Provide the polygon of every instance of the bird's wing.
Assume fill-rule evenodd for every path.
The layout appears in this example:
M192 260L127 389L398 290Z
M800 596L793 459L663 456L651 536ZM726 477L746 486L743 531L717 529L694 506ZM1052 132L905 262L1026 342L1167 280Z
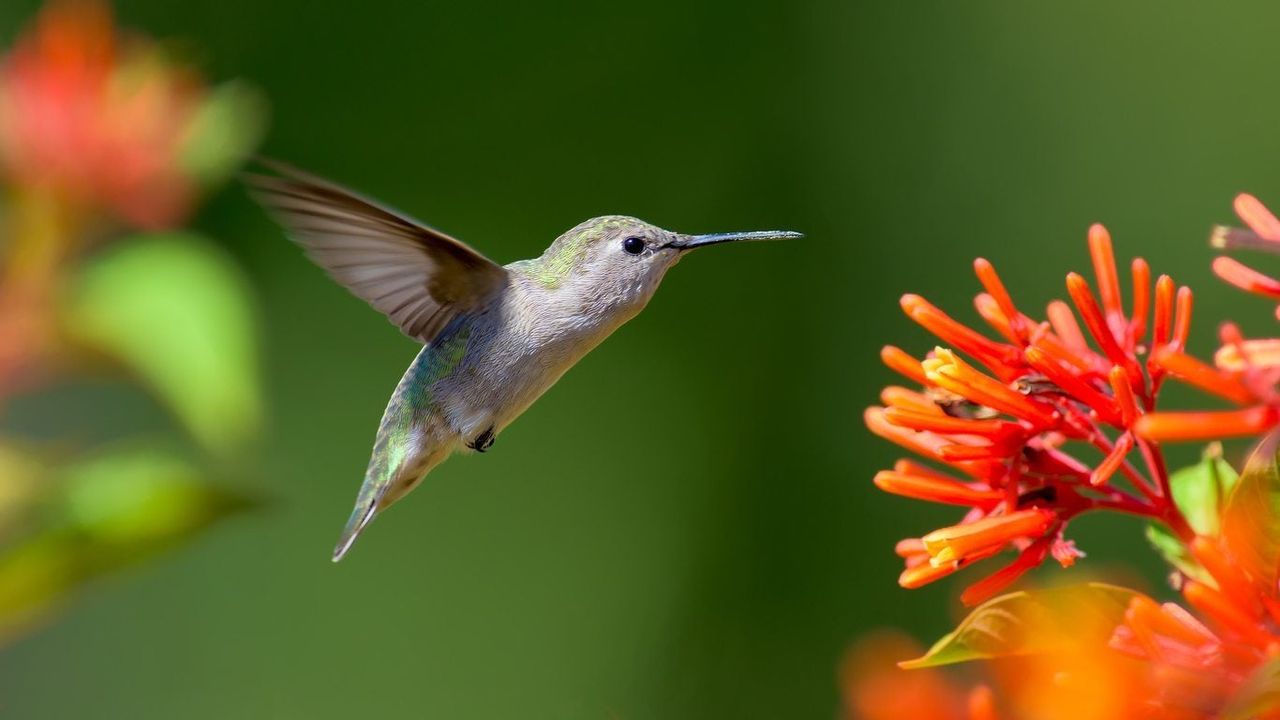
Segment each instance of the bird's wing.
M410 337L428 345L458 312L475 308L508 283L507 271L460 241L362 197L342 187L276 162L262 162L279 175L250 175L246 179L256 197L315 262L334 279L388 317Z

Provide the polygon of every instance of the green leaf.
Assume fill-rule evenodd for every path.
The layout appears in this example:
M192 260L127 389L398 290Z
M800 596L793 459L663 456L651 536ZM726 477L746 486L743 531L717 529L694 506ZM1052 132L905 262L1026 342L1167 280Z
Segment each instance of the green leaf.
M50 482L48 469L41 458L15 445L0 442L0 543L5 542L26 529L34 510L48 493Z
M224 501L232 499L206 482L200 472L184 458L162 450L143 449L109 454L76 464L63 472L65 486L61 502L61 516L66 526L75 528L77 533L101 545L134 545L156 539L179 537L205 524L226 509Z
M1200 535L1216 536L1220 528L1220 518L1225 499L1238 482L1238 473L1221 457L1221 444L1215 443L1207 447L1200 462L1172 473L1170 483L1174 502L1193 529Z
M1161 524L1149 523L1146 527L1146 537L1151 544L1170 565L1187 576L1193 579L1215 585L1216 583L1204 569L1192 556L1185 544L1165 526Z
M1236 692L1231 701L1218 717L1222 720L1253 720L1273 712L1280 708L1280 660L1272 659L1257 669Z
M1039 591L1021 591L1000 596L978 606L950 633L940 639L922 657L901 663L901 667L909 669L925 668L974 660L1049 652L1061 643L1061 638L1069 636L1075 642L1094 640L1105 644L1115 626L1121 623L1128 604L1138 592L1098 582ZM1087 637L1091 633L1098 634L1097 638ZM1045 632L1053 628L1060 632Z
M1268 592L1273 591L1277 580L1277 563L1280 559L1280 472L1277 467L1276 445L1278 436L1273 434L1262 441L1246 463L1244 472L1226 501L1222 521L1221 533L1230 555L1244 573Z
M136 236L86 266L72 288L62 321L69 340L113 358L129 369L174 411L198 440L215 452L233 453L256 433L261 417L256 314L250 300L248 285L238 268L219 248L198 235L178 232Z
M212 91L199 109L189 129L180 154L181 165L188 174L203 185L211 185L223 180L243 164L261 142L266 128L267 102L262 93L252 86L233 81L220 85Z
M181 456L155 446L117 449L62 468L54 479L52 496L31 531L0 548L0 641L28 629L64 604L83 585L101 576L141 562L196 535L219 518L252 505L245 497L207 482L193 465Z

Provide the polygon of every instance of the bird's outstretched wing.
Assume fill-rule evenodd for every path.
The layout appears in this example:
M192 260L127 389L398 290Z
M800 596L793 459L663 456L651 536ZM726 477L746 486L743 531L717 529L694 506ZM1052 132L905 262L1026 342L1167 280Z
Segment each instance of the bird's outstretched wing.
M428 345L458 312L474 308L509 282L506 270L458 240L371 201L337 185L277 162L262 160L262 164L277 175L252 174L245 177L255 197L270 212L313 261L325 269L331 277L384 314L408 336Z

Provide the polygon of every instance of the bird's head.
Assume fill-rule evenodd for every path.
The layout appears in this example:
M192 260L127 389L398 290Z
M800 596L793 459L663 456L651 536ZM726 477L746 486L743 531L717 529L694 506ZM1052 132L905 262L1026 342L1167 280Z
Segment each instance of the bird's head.
M690 235L671 232L629 216L602 216L583 222L558 238L537 261L536 279L549 286L570 290L582 298L583 304L605 312L628 315L640 311L652 296L667 271L691 250L711 245L748 240L776 240L802 237L800 233L785 231L769 231Z

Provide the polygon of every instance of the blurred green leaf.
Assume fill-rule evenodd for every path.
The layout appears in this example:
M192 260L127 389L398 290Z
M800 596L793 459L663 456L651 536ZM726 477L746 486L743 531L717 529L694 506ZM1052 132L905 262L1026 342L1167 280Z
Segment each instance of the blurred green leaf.
M98 576L138 563L190 537L227 514L251 506L245 497L208 483L191 463L173 453L152 446L114 450L60 469L54 491L35 528L0 551L0 640L11 637L62 605L70 594Z
M181 150L180 163L189 175L202 184L211 185L222 181L242 165L260 144L266 128L267 100L259 90L245 83L232 81L214 88L196 114Z
M1090 639L1082 636L1092 628L1106 635L1097 639L1104 644L1112 629L1119 624L1130 601L1138 593L1125 588L1099 583L1079 585L1038 591L1020 591L992 599L974 609L954 630L937 641L922 657L900 663L903 668L916 669L975 660L1052 651L1064 633L1048 633L1045 629L1056 627L1072 635L1072 640L1078 642ZM1062 627L1068 617L1072 627Z
M1267 713L1273 712L1280 707L1280 660L1271 659L1258 668L1237 691L1231 701L1219 716L1223 720L1251 720L1268 716Z
M1221 444L1214 443L1207 447L1200 462L1172 473L1170 477L1171 490L1175 503L1193 529L1200 535L1217 536L1220 526L1220 518L1225 499L1238 482L1238 474L1222 457Z
M1277 468L1276 444L1278 435L1273 434L1262 441L1246 463L1243 474L1226 500L1221 523L1221 535L1230 555L1248 577L1269 592L1273 592L1277 578L1277 563L1280 559L1280 473Z
M15 446L0 442L0 544L24 529L30 517L32 509L48 491L48 469L40 458Z
M1146 527L1145 535L1151 544L1170 565L1187 576L1198 581L1213 583L1214 582L1205 570L1192 556L1185 544L1165 526L1161 524L1149 523Z
M1213 443L1206 447L1200 462L1176 471L1170 475L1170 485L1175 504L1197 534L1212 537L1219 534L1226 500L1239 482L1239 477L1234 468L1223 459L1221 443ZM1152 523L1147 525L1146 537L1156 550L1177 570L1194 579L1214 583L1203 568L1192 556L1185 544L1164 525Z
M183 458L158 450L137 450L103 456L71 466L64 473L65 490L61 498L60 516L66 525L85 537L105 546L135 544L142 541L180 536L192 528L200 526L221 512L224 497L205 483L200 472Z
M256 318L246 282L237 267L219 248L196 234L178 232L138 236L123 243L86 266L74 285L65 311L64 326L70 339L118 360L141 378L178 415L198 440L214 451L229 453L240 447L257 432L261 416Z

